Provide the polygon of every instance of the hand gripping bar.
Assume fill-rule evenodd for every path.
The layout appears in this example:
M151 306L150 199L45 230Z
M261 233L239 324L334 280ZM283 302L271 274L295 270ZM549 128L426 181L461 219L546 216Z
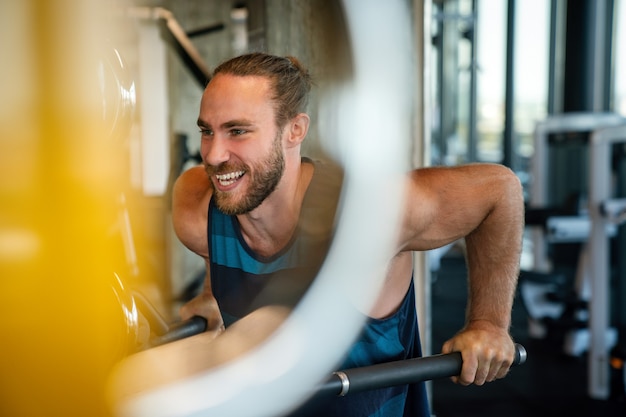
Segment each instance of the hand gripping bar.
M334 372L330 378L319 388L317 395L331 395L344 396L350 393L355 393L380 388L406 384L459 375L462 367L462 359L460 351L451 353L384 363ZM516 351L513 365L521 365L527 360L527 352L521 344L515 344Z

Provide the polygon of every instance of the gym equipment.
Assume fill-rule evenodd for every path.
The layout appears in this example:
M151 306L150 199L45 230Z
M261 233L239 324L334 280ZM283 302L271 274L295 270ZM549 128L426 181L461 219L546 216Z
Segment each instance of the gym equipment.
M549 193L554 193L554 190L550 190L550 178L548 174L549 160L549 147L550 135L558 133L591 132L604 128L622 125L626 123L626 118L613 113L568 113L560 115L555 115L537 123L535 130L534 139L535 154L533 158L532 169L532 185L530 197L530 210L545 210L551 206ZM533 253L535 271L548 272L551 268L547 258L546 241L544 237L544 228L536 228L532 229ZM579 167L579 170L584 170L584 167Z
M617 341L617 330L610 326L609 314L610 252L609 240L617 234L617 226L626 220L626 199L613 197L613 150L615 144L626 143L626 118L610 113L575 113L550 117L537 125L535 136L535 157L533 167L533 181L530 212L534 211L541 221L533 223L543 225L532 230L535 270L521 280L520 289L531 318L530 333L540 334L545 331L534 320L539 311L558 321L567 308L566 303L573 309L571 328L565 337L564 352L577 357L588 349L589 355L588 391L591 398L606 399L610 397L610 381L609 352ZM550 208L548 189L551 179L548 175L548 144L550 140L567 142L570 138L550 139L549 134L567 135L589 132L585 146L589 154L579 162L577 170L588 173L585 180L583 174L579 174L586 187L587 200L576 210L566 211ZM561 286L566 280L563 276L553 271L547 256L546 244L573 243L582 245L576 268L574 300L551 300L548 295L543 300L536 287L543 285ZM559 191L557 186L551 193Z
M316 396L336 395L341 396L386 387L413 383L448 377L456 376L460 374L463 362L460 352L453 352L445 354L440 354L355 368L346 369L334 372L328 379L317 388ZM204 318L197 316L166 328L162 335L152 340L152 347L174 342L206 331L207 322ZM515 356L512 366L523 365L527 359L527 352L523 345L516 343L515 348Z
M224 345L214 345L216 335L209 332L197 338L181 339L155 349L149 349L132 356L124 363L115 376L114 396L116 401L122 401L146 390L159 392L161 388L181 379L192 379L201 378L203 374L223 366L223 361L230 361L235 358L230 355L224 356ZM416 383L441 378L456 376L460 374L463 362L460 352L449 353L388 362L367 366L340 370L332 373L317 384L313 384L305 399L302 410L311 410L335 396L344 396L387 387ZM512 366L520 365L526 362L527 352L521 344L515 344L515 355ZM194 333L198 328L190 321L180 325L180 333ZM256 316L262 320L246 324L251 333L255 333L254 327L263 326L263 320L267 320L269 316ZM175 363L181 365L173 372L161 367L163 363ZM247 370L252 379L256 369L253 362ZM180 391L181 395L192 396L196 394L184 390ZM219 337L229 338L228 331ZM267 380L271 380L272 375L266 375ZM288 345L284 354L288 356ZM262 339L254 342L262 344Z
M582 271L588 275L584 277L585 282L591 282L590 311L589 329L590 333L589 380L589 393L593 398L604 399L608 398L610 394L610 382L609 351L611 347L606 345L605 338L610 326L609 313L610 300L609 295L609 270L610 266L609 253L609 239L606 233L606 227L611 221L620 222L626 221L626 205L624 199L611 199L611 166L612 144L626 142L626 123L620 126L609 127L594 131L590 138L590 161L591 171L589 187L589 209L592 223L590 237L585 248L588 253L588 263Z
M349 394L386 387L406 384L460 375L463 362L460 352L435 355L373 365L364 367L348 369L336 372L318 389L318 395L331 395L345 396ZM515 360L512 364L516 366L525 363L528 354L521 344L516 344Z
M139 310L148 323L150 336L146 342L139 344L141 350L154 347L169 343L207 331L207 321L202 317L196 316L184 321L169 323L165 320L148 300L141 293L133 292L132 297Z
M322 384L318 387L316 396L334 395L343 396L354 393L391 386L401 385L447 377L456 376L460 374L463 362L460 352L434 355L416 358L336 371ZM183 339L204 332L207 325L205 318L197 316L167 328L163 335L152 340L152 347L157 346ZM512 366L524 365L527 359L527 352L523 345L515 344L515 356Z
M184 321L168 323L158 311L143 294L126 288L122 280L116 272L111 281L111 288L122 311L124 333L120 353L123 356L199 334L207 330L207 320L197 316Z
M136 98L135 83L118 49L106 43L95 69L98 77L98 86L101 99L101 112L103 125L107 129L106 133L112 140L123 141L127 140L131 128L136 107Z

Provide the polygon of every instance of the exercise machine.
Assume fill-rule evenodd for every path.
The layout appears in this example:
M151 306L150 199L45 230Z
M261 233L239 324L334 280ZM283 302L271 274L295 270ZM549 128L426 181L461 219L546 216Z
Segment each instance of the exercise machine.
M615 171L618 145L626 143L626 118L610 113L576 113L550 117L537 125L535 136L535 154L530 205L527 216L527 223L531 228L535 270L522 273L520 288L523 300L529 312L529 331L532 336L543 337L547 331L545 318L549 318L551 323L568 327L562 348L567 355L579 356L588 351L588 393L594 399L607 399L611 394L611 361L611 352L619 351L619 319L616 327L612 325L610 288L612 279L611 242L620 233L619 224L626 222L626 199L616 197L616 184L623 180ZM558 183L558 179L547 172L556 161L550 155L549 146L570 145L576 141L578 162L571 168L578 171L578 196L569 207L559 206L558 199L565 200L568 187ZM567 278L567 271L563 272L548 254L548 245L564 245L579 244L579 252L568 259L575 264L573 282ZM624 373L623 362L620 372Z

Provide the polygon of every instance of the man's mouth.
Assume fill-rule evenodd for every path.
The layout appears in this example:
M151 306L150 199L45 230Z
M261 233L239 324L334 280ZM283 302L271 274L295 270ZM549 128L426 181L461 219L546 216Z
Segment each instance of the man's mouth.
M233 184L246 173L242 170L239 171L237 171L224 174L216 174L215 176L220 186L225 187L226 187Z

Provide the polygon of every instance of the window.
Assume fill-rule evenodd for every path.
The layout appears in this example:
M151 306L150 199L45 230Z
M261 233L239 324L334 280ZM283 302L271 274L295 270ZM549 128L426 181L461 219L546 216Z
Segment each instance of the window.
M533 153L533 130L536 122L547 115L550 0L527 0L515 2L514 19L513 67L507 69L507 15L509 2L505 0L448 0L435 3L433 19L433 91L432 163L451 165L474 161L504 163L504 140L510 140L513 154L511 165L522 177L527 176L528 162ZM514 95L512 102L513 116L513 133L511 138L505 138L506 83L507 77L513 77Z
M615 19L614 26L615 30L614 37L615 42L614 49L615 53L614 62L614 74L613 105L613 110L621 115L626 116L626 27L626 1L619 1L615 3Z

